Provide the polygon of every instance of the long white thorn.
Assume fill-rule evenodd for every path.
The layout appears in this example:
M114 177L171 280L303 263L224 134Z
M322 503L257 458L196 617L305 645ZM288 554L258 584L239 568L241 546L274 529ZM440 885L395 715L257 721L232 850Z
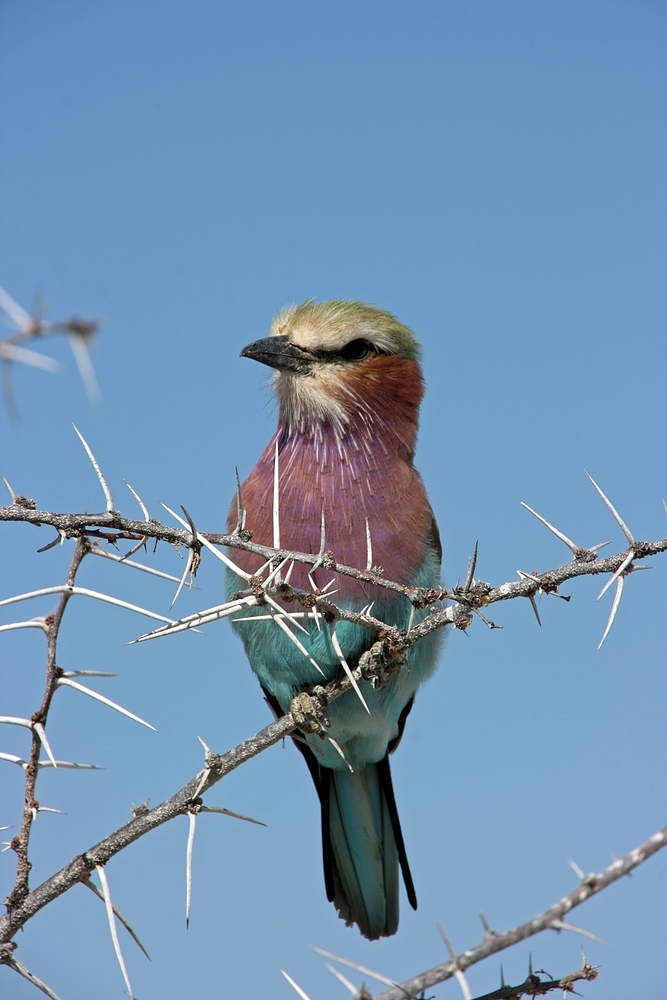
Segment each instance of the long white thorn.
M76 595L85 596L125 609L168 624L174 624L174 620L166 616L153 612L141 607L105 594L90 590L86 588L74 587L68 588L72 594Z
M12 954L5 960L6 964L24 978L39 989L51 1000L62 1000L57 994L41 980L20 963Z
M600 649L606 638L613 624L621 599L625 581L625 576L618 576L617 587L612 606L608 622L604 633L598 647Z
M41 743L45 750L49 759L51 762L54 769L57 769L57 763L50 747L43 724L38 722L32 724L33 729L37 734Z
M572 859L567 859L567 863L572 869L580 880L582 880L585 878L585 874L576 862Z
M370 572L373 564L373 553L371 536L368 517L365 518L366 534L366 545L367 549L366 572Z
M185 584L186 579L192 565L194 554L194 549L190 548L188 550L188 557L186 561L186 565L178 586L176 593L170 605L170 611L176 602Z
M558 931L563 930L567 930L573 933L577 933L596 941L606 946L608 943L603 939L592 932L574 925L559 920L555 920L550 925L550 927Z
M32 620L10 623L0 626L0 632L15 630L26 628L40 628L43 632L48 632L48 628L43 618L37 618Z
M56 760L56 764L58 768L74 769L99 770L105 768L95 765L83 764L60 760ZM0 752L0 759L9 762L14 763L25 769L28 762L16 755L3 752ZM47 768L53 766L51 761L39 761L38 768Z
M89 549L89 554L99 556L129 567L167 580L173 582L179 583L179 577L158 570L133 561L123 556L119 556L101 549L97 547ZM137 549L128 551L128 557L131 553ZM139 546L143 545L143 541Z
M268 825L263 822L239 813L230 810L223 807L207 806L201 806L199 811L203 812L216 813L225 815L257 825L265 827Z
M277 587L280 583L280 572L284 567L289 560L289 557L285 557L279 564L269 575L266 580L263 584L265 591L275 577Z
M311 949L327 958L329 958L372 978L384 984L396 987L398 984L393 980L373 970L347 959L329 952L316 946L311 946Z
M83 670L79 671L70 671L64 672L62 676L66 678L79 677L103 677L108 678L117 677L118 675L114 673L91 670Z
M472 1000L472 993L464 973L458 968L454 971L454 975L462 992L464 1000ZM449 939L441 925L438 922L437 927L449 952L452 962L457 962L457 956Z
M101 397L99 387L87 344L84 338L79 334L69 333L68 338L72 352L85 388L88 399L91 404L98 404Z
M634 539L629 529L620 516L611 502L606 496L598 485L586 470L584 470L588 478L614 517L624 533L630 545L634 547Z
M150 516L147 508L142 499L130 484L127 480L123 479L123 481L130 491L134 497L138 504L144 516L145 521L150 521Z
M105 602L115 606L121 607L160 621L170 624L174 624L174 620L165 616L152 612L140 607L102 593L85 588L62 585L22 594L0 601L0 607L26 600L49 595L67 592L73 595L85 596Z
M131 1000L135 1000L122 953L118 937L112 900L111 897L106 872L103 865L95 865L101 885L113 944L117 959L121 970L128 994Z
M529 594L529 599L536 618L538 623L541 628L541 621L539 613L535 599L534 594Z
M156 732L158 731L150 724L133 713L95 691L65 677L60 677L56 682L56 687L66 686L85 694L131 719Z
M8 491L13 505L16 500L16 495L5 476L3 474L2 479Z
M21 306L6 292L4 288L0 287L0 308L8 315L19 330L23 332L33 327L35 321L25 309Z
M355 998L357 997L359 992L355 986L338 970L328 962L324 965L348 990Z
M342 749L336 741L332 737L327 734L325 734L327 738L334 748L345 762L350 772L354 774L354 770L349 762L346 757Z
M227 617L238 612L257 605L257 599L253 594L233 602L230 602L190 615L152 632L143 634L127 644L137 643L187 630L195 630L201 625Z
M317 621L325 616L313 610L308 612L289 612L291 613L283 612L279 615L275 614L258 615L238 617L233 619L234 622L243 621L263 621L274 620L277 618L288 619L292 621L296 619L313 618Z
M298 629L310 637L310 633L294 619L292 618L292 614L283 608L269 595L265 593L265 600L282 616L293 622Z
M117 907L112 903L114 913L126 929L141 950L150 961L150 957L145 947L132 927L127 919ZM103 902L105 902L104 895L96 885L88 879L83 879L80 883L88 888Z
M280 549L280 517L279 494L279 452L278 441L276 438L275 446L274 469L273 496L273 549Z
M331 625L330 633L333 646L340 663L361 703L369 715L371 714L367 704L361 692L358 684L344 656L336 633L335 626Z
M616 579L620 577L635 557L635 553L631 550L626 558L616 571L605 584L600 593L596 599L596 603L603 596Z
M186 928L189 927L192 891L192 862L194 841L196 829L196 813L189 811L188 816L189 826L186 850Z
M111 513L114 509L113 499L107 483L99 465L93 453L85 439L76 426L77 425L71 424L83 445L95 471L105 496L106 502L106 511Z
M520 504L531 513L550 530L562 541L566 544L575 555L580 551L580 547L551 524L533 509L523 502Z
M289 629L282 616L285 613L281 611L281 615L274 616L274 620L281 629L290 639L314 667L315 667L322 677L326 676L315 660L308 652L295 634Z
M250 580L250 575L237 566L236 564L198 532L196 532L196 536L193 541L197 540L210 551L232 571L246 582ZM190 525L165 504L160 504L186 529L191 532Z
M288 982L302 999L303 1000L310 1000L307 994L301 988L288 974L286 971L279 967L279 970Z
M10 343L0 343L0 360L8 362L12 361L22 363L32 367L52 373L56 373L60 370L61 366L58 362L48 356Z

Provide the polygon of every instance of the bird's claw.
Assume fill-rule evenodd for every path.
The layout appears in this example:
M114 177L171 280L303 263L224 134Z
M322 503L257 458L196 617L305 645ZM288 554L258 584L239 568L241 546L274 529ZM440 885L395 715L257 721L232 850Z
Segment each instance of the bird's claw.
M305 692L301 692L292 699L290 706L290 711L297 726L303 733L322 733L326 715L318 699Z

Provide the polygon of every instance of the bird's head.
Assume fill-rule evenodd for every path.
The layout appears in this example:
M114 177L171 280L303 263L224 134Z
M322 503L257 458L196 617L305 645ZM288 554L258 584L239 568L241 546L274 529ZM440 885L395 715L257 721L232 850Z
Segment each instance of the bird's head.
M406 406L416 413L423 394L423 383L419 361L419 345L410 329L402 324L390 313L362 303L342 300L333 300L321 303L308 302L283 308L273 319L269 337L253 342L243 349L240 356L252 358L275 369L273 385L280 404L281 418L288 431L327 424L339 435L361 418L367 424L374 413L399 409Z

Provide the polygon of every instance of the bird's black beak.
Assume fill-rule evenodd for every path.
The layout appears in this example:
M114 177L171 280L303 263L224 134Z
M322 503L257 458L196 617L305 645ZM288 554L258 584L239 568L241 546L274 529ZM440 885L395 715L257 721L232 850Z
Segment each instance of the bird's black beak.
M313 357L309 352L289 342L289 336L280 335L266 338L256 341L248 345L241 351L240 356L251 358L278 370L287 371L303 374L310 373Z

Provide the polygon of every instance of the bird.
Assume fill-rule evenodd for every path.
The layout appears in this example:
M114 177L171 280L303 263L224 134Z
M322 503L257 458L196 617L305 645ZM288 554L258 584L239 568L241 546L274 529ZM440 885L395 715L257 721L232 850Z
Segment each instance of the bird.
M278 425L267 446L240 490L252 541L274 545L274 478L277 458L280 547L285 549L318 554L324 527L327 553L337 563L363 569L372 550L374 573L410 587L439 587L442 552L437 524L413 461L424 382L420 364L420 347L413 332L389 312L359 301L311 301L282 308L272 320L269 336L244 346L241 355L273 368L272 387L278 403ZM359 687L364 704L352 689L329 704L329 739L297 732L295 745L306 761L320 800L325 889L341 918L371 940L397 933L399 918L399 865L411 907L418 908L395 800L388 757L400 742L418 687L435 671L441 644L441 632L433 632L407 650L402 668L382 688L364 680ZM333 679L341 668L339 652L353 666L378 637L365 627L338 620L333 628L305 616L297 636L308 658L275 622L267 621L266 608L256 608L231 624L243 643L248 660L276 717L289 712L292 699L306 687ZM414 608L406 595L345 575L296 562L289 584L296 589L326 588L339 607L359 611L373 603L372 616L405 629L429 613ZM256 554L235 548L233 557L244 573L256 573L264 559ZM228 595L238 590L239 580L229 571L226 583ZM229 531L237 524L237 500L229 514Z

